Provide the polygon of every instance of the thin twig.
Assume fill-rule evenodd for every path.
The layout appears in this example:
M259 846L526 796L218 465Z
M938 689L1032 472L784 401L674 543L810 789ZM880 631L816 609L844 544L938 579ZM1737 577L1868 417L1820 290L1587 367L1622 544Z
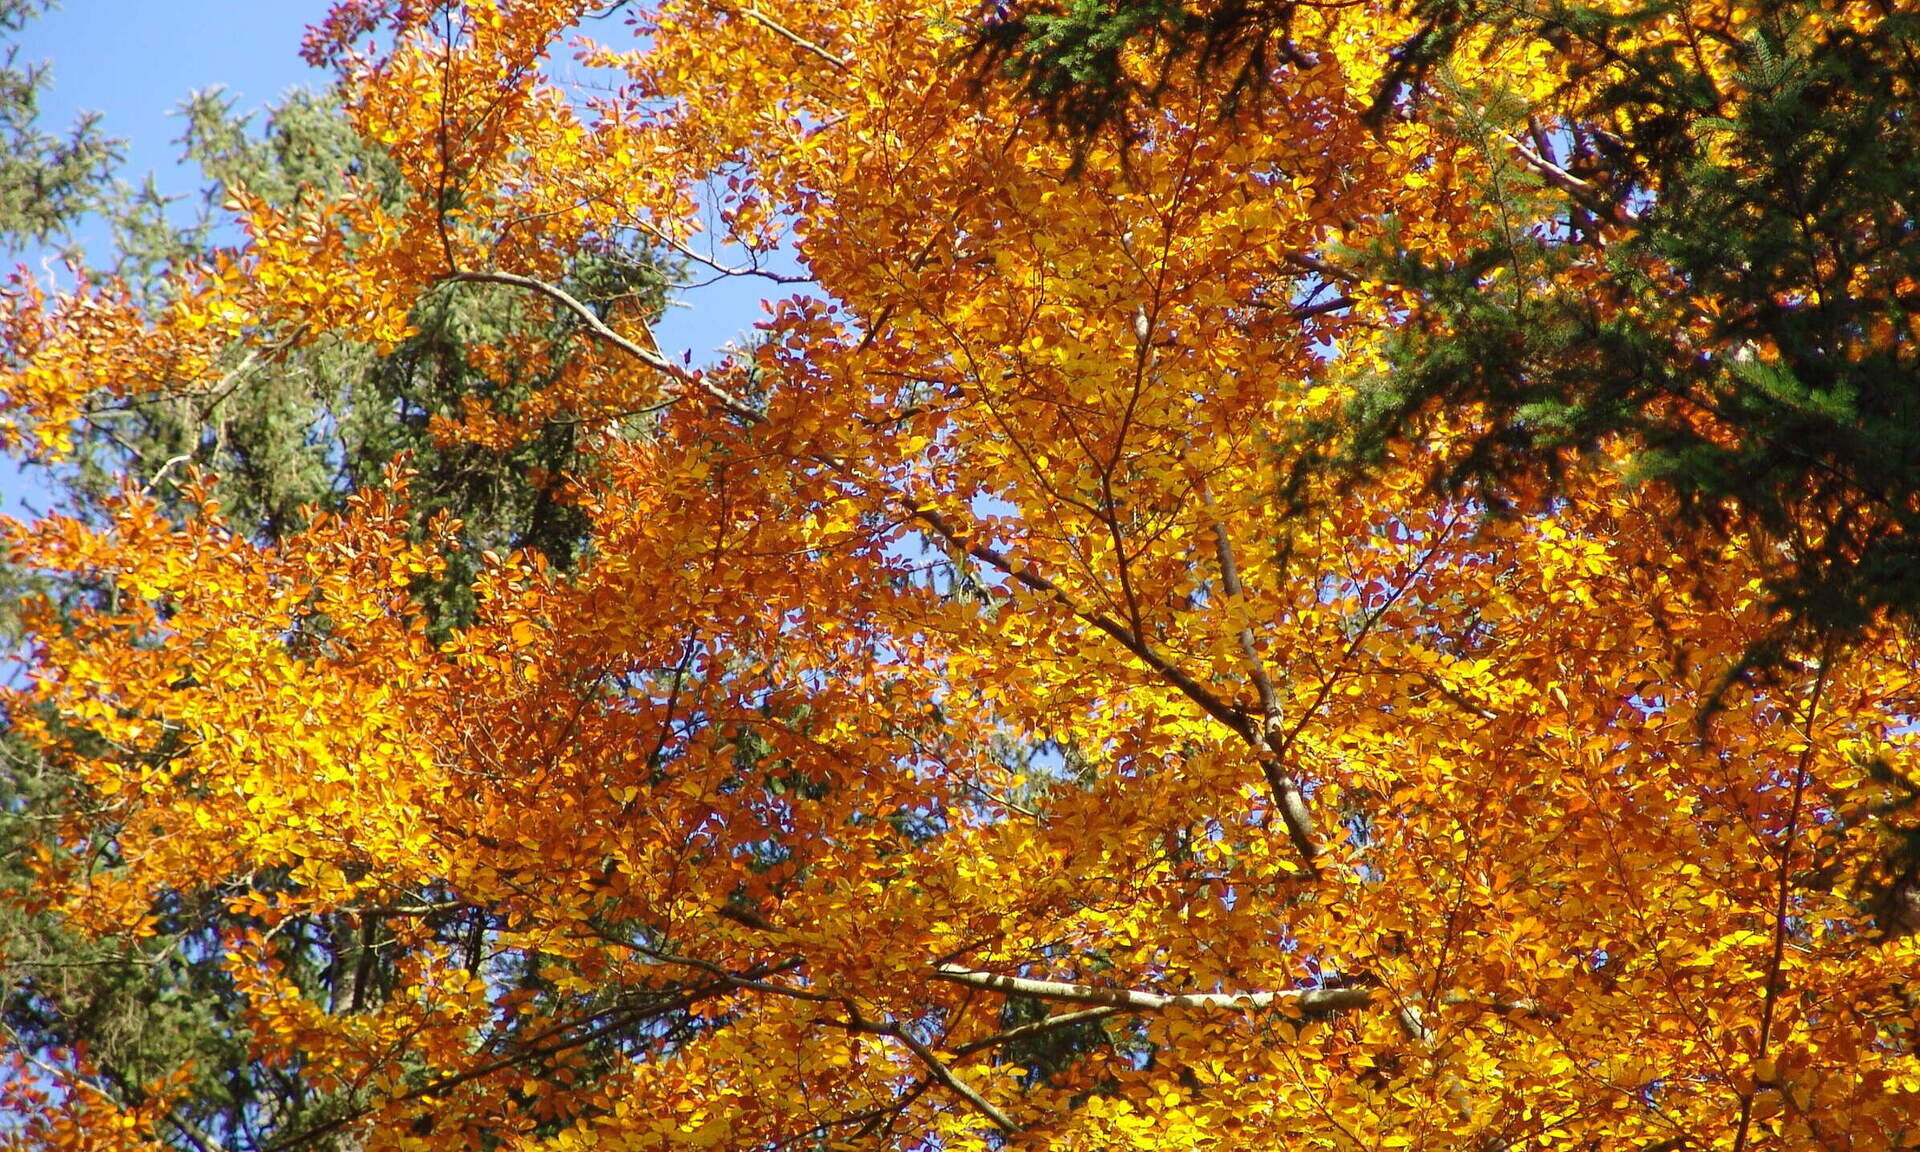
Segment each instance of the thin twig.
M720 11L743 18L758 24L807 52L825 61L842 72L850 68L849 61L814 42L806 39L751 5L739 10L719 4L714 4Z
M964 1056L1018 1040L1082 1023L1103 1019L1120 1013L1122 1009L1116 1006L1106 1005L1077 1011L1058 1014L1012 1028L962 1045L951 1050L955 1056Z
M1793 844L1798 834L1814 745L1813 727L1829 677L1834 644L1829 632L1822 645L1819 673L1811 694L1802 727L1802 748L1799 756L1786 826L1782 834L1777 872L1777 892L1773 914L1772 943L1764 992L1755 1057L1756 1063L1767 1059L1770 1051L1771 1030L1781 990L1781 975L1788 928L1792 878ZM1754 1101L1758 1085L1741 1092L1741 1105L1732 1152L1744 1152L1748 1141Z

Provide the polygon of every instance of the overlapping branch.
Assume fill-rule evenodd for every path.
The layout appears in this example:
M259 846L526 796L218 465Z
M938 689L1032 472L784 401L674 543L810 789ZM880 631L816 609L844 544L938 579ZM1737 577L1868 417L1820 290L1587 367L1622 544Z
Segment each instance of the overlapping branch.
M1288 836L1309 871L1317 871L1317 838L1302 790L1277 759L1279 739L1277 695L1254 654L1255 684L1260 693L1262 716L1257 719L1190 675L1152 645L1140 629L1081 603L1056 581L971 536L942 513L898 492L892 496L910 519L926 527L949 546L994 569L1026 589L1044 596L1083 622L1109 636L1156 675L1234 733L1259 754L1268 785ZM452 271L442 278L448 282L501 284L539 293L573 314L588 332L648 368L668 376L685 393L702 393L723 411L750 425L763 424L767 416L703 377L609 327L594 311L562 288L537 278L497 271ZM817 457L817 461L841 476L854 472L846 462L832 457ZM1230 544L1221 537L1223 571L1234 572ZM1251 644L1251 636L1242 636L1243 647ZM1235 572L1230 593L1239 585Z

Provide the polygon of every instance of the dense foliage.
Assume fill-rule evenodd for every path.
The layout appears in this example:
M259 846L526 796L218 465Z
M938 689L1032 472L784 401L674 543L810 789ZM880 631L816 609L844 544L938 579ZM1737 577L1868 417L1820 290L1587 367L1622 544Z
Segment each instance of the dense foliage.
M421 304L413 337L384 355L342 332L294 350L237 346L217 358L231 367L216 388L148 391L135 403L94 403L70 430L72 451L27 472L31 501L86 519L102 516L131 477L170 516L181 516L196 475L252 539L268 544L300 528L314 509L338 509L353 492L384 483L387 466L399 455L415 468L414 535L437 513L460 516L464 550L528 547L568 567L585 536L584 518L555 496L563 477L581 466L572 428L558 424L506 450L436 444L427 431L432 416L454 413L471 394L509 405L539 386L532 373L477 374L464 363L463 346L511 333L551 332L548 321L517 308L438 299ZM15 700L0 745L0 1021L10 1050L31 1061L84 1051L94 1087L115 1099L140 1102L157 1080L192 1099L168 1117L174 1138L244 1130L268 1114L281 1126L325 1111L328 1101L299 1080L252 1059L244 1010L220 957L221 913L203 896L186 895L160 908L151 934L139 940L78 934L32 894L35 860L62 819L90 819L95 804L74 778L69 758L21 739ZM94 272L75 253L69 275L102 282L118 276L130 296L158 309L168 301L167 268L205 251L220 223L209 214L183 220L149 189L130 186L108 164L118 149L87 120L74 133L99 161L79 180L70 159L50 158L33 97L48 71L36 64L22 87L0 93L14 136L9 162L39 181L74 178L59 196L29 196L38 210L16 214L0 199L0 236L17 247L71 235L85 226L113 238ZM381 154L360 142L332 97L296 92L270 110L258 131L214 91L183 104L185 158L203 172L212 205L243 189L281 206L337 192L356 175L375 180L387 197L399 192ZM0 565L0 634L12 650L23 642L16 614L32 593L49 596L62 611L92 603L104 587L94 574L41 572ZM599 269L579 291L598 306L658 308L665 273L640 249L619 269ZM347 980L342 952L359 957L357 929L323 922L297 977L324 995ZM456 555L444 579L413 591L438 628L453 628L472 610L471 566Z
M1296 6L1245 84L1249 9L1180 8L1194 47L1171 51L1154 19L1077 49L1069 12L1043 27L1072 76L1138 86L1122 133L1060 133L1041 116L1052 90L980 83L969 8L927 0L670 0L646 10L553 0L352 0L313 30L308 57L335 70L349 132L329 179L229 188L244 244L188 256L154 289L97 279L62 292L24 281L6 308L5 433L45 461L103 459L112 484L86 510L7 526L14 561L57 592L34 607L33 683L7 700L18 735L73 782L33 843L35 915L99 947L180 956L211 975L255 1096L218 1099L191 1068L133 1081L84 1047L13 1046L10 1141L39 1148L905 1148L1910 1147L1920 1129L1915 657L1899 604L1867 595L1793 612L1796 565L1897 556L1906 521L1860 497L1848 428L1893 446L1907 335L1793 285L1846 268L1851 300L1902 300L1903 219L1868 214L1907 161L1900 132L1785 134L1821 90L1838 126L1905 113L1902 16L1867 4L1780 16L1742 3L1597 9L1597 25L1368 3ZM222 501L245 456L214 452L175 489L90 447L92 430L153 403L212 407L240 369L291 372L345 344L435 390L403 458L312 513ZM644 245L745 278L791 264L749 347L703 365L659 353L627 269ZM489 540L446 514L441 460L521 460L560 428L570 453L525 477L580 535L551 549L526 528ZM1762 241L1763 190L1823 179L1855 206ZM1833 486L1749 503L1713 484L1779 484L1787 449L1821 460ZM1655 67L1718 92L1717 115L1636 89ZM1744 433L1794 414L1792 444ZM1364 472L1321 467L1360 443Z
M1714 14L1665 5L1550 3L1412 3L1413 34L1391 46L1374 116L1430 116L1504 158L1475 193L1498 206L1497 224L1463 252L1381 245L1348 255L1353 267L1407 290L1410 315L1381 374L1346 413L1343 464L1364 464L1391 440L1418 436L1421 416L1470 404L1485 407L1473 452L1438 477L1450 491L1472 482L1494 503L1514 495L1514 474L1551 473L1616 436L1633 445L1633 475L1671 485L1690 524L1757 532L1778 550L1766 578L1782 623L1748 657L1764 668L1793 634L1809 627L1853 634L1884 611L1910 622L1920 615L1920 379L1912 350L1917 278L1913 191L1920 176L1920 137L1914 116L1919 15L1895 6L1776 2ZM1175 62L1192 58L1205 83L1220 90L1298 83L1316 64L1287 49L1295 3L1186 6L1150 0L1079 0L1068 8L1016 4L992 10L974 49L990 67L1012 74L1082 148L1103 134L1125 141ZM1461 85L1487 37L1534 43L1568 61L1569 83L1529 90L1525 84ZM1687 27L1680 38L1659 34L1677 20Z

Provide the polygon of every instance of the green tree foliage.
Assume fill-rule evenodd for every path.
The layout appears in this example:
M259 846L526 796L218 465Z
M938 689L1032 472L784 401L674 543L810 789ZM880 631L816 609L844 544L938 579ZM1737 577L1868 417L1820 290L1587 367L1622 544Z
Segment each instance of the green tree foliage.
M1771 588L1787 620L1850 635L1881 611L1911 620L1920 615L1920 380L1913 339L1920 253L1911 238L1920 161L1913 18L1889 18L1871 35L1850 31L1803 32L1799 14L1783 8L1774 24L1739 45L1744 65L1733 86L1715 89L1684 55L1639 54L1602 111L1621 129L1607 138L1591 131L1557 160L1586 175L1583 186L1547 188L1527 227L1490 240L1477 258L1438 268L1400 260L1397 269L1429 304L1356 422L1363 444L1384 440L1438 405L1482 402L1492 415L1486 433L1450 478L1506 483L1625 433L1639 444L1636 473L1677 488L1692 519L1726 531L1749 530L1782 554ZM1620 234L1596 261L1594 234L1610 216ZM1599 275L1561 279L1563 268L1596 264Z
M96 116L81 116L63 133L47 131L40 122L39 103L50 76L44 64L21 60L19 46L11 40L50 6L50 0L0 0L0 37L8 42L0 59L0 248L17 248L62 238L78 218L100 206L112 187L111 173L119 157L120 143L102 134Z
M1066 0L1066 4L994 4L980 28L972 51L986 70L1012 79L1074 138L1084 143L1105 130L1132 137L1134 116L1153 102L1170 79L1174 65L1188 60L1225 82L1229 108L1260 91L1280 67L1310 67L1312 63L1285 35L1295 6L1290 0L1231 0L1202 8L1175 0ZM1159 63L1151 78L1139 77L1123 65L1122 53L1145 44Z

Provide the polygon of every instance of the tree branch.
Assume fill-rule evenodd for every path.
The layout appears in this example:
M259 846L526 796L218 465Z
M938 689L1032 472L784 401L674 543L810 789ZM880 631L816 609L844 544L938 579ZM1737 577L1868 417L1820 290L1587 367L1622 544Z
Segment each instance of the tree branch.
M1280 817L1295 848L1309 872L1317 875L1318 839L1301 787L1284 766L1285 742L1281 739L1282 717L1280 699L1259 653L1251 625L1244 625L1238 630L1237 640L1255 686L1261 708L1259 746L1264 746L1262 767ZM1224 591L1231 600L1242 603L1246 597L1226 523L1218 514L1216 502L1204 480L1196 476L1194 481L1213 524L1217 559Z
M441 282L462 283L489 283L516 287L537 293L560 305L582 322L591 333L643 365L667 376L684 387L701 391L728 413L752 425L764 423L766 416L700 376L672 362L656 350L644 347L614 330L585 304L560 287L538 278L496 271L452 271L441 276Z
M936 969L936 978L977 988L1049 1000L1107 1006L1119 1010L1155 1012L1181 1008L1208 1008L1238 1011L1254 1011L1291 1006L1302 1015L1323 1015L1365 1007L1382 994L1378 988L1356 987L1292 989L1260 992L1163 994L1009 976L945 964Z
M853 1031L888 1037L902 1041L927 1067L932 1077L964 1100L1006 1133L1018 1132L1020 1127L1000 1109L953 1073L932 1050L915 1038L899 1022L876 1023L862 1019L855 1010L852 1019L832 1021L837 1025Z
M1812 690L1802 725L1802 746L1796 768L1787 821L1781 836L1777 874L1777 891L1773 913L1772 939L1755 1053L1755 1063L1765 1061L1770 1053L1771 1032L1782 987L1782 967L1789 928L1794 848L1800 825L1814 747L1814 726L1830 676L1834 645L1831 633L1822 644L1819 674ZM1744 1152L1748 1142L1753 1109L1758 1086L1743 1090L1732 1152Z
M1525 167L1539 175L1544 181L1566 193L1580 205L1596 215L1617 224L1629 224L1633 220L1624 205L1609 200L1596 185L1572 173L1550 160L1510 133L1502 132L1502 136Z
M928 1068L930 1073L945 1086L985 1116L1005 1133L1015 1133L1020 1127L1004 1112L955 1074L931 1050L898 1024L890 1025L890 1034L902 1041Z
M1100 1006L1079 1011L1063 1013L1025 1024L964 1044L952 1050L955 1056L962 1056L1022 1039L1078 1024L1106 1018L1120 1013L1122 1009L1116 1006Z
M728 14L743 18L757 24L842 71L848 70L851 66L848 60L801 36L753 6L737 9L715 3L715 8Z
M989 546L972 542L942 514L901 496L901 503L910 516L929 526L951 546L996 569L1023 586L1055 601L1076 617L1110 636L1204 711L1252 744L1258 741L1245 713L1234 707L1166 659L1124 625L1110 617L1080 606L1070 595L1051 580Z

